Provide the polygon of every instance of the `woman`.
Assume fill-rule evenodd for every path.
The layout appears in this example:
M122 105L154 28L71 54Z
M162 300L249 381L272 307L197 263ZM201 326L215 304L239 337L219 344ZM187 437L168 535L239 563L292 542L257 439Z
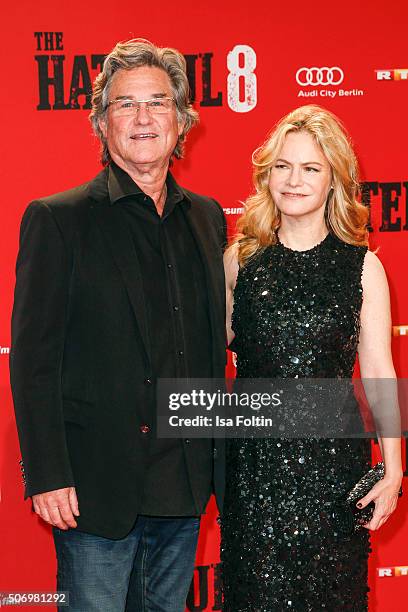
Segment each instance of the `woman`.
M358 187L357 166L350 142L337 117L318 106L303 106L283 118L253 157L256 193L247 199L245 213L238 223L240 234L225 254L228 336L237 357L237 376L243 378L275 377L350 378L358 351L362 378L395 378L390 348L390 307L386 277L378 258L367 249L367 209L356 201ZM349 537L341 536L328 520L331 509L371 467L370 440L348 439L307 439L234 439L227 444L227 487L222 526L222 555L225 595L224 612L261 612L335 610L367 610L367 561L369 550L368 530L378 529L394 511L402 476L399 438L379 439L386 474L359 503L364 507L374 499L375 513L365 528Z

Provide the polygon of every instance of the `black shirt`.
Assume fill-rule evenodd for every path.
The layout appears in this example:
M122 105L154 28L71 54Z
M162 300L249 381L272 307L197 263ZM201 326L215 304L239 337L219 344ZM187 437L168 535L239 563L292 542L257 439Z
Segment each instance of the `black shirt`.
M154 379L175 377L208 378L212 376L211 365L211 333L205 272L200 253L185 216L185 210L191 204L170 173L166 178L167 196L162 216L158 214L153 200L143 192L127 173L112 163L109 175L109 191L112 204L120 206L132 236L142 275L143 291L146 309ZM212 487L212 440L192 440L202 457L202 470L195 475L188 474L183 447L185 442L179 439L158 439L153 431L148 445L149 465L146 476L142 505L138 510L139 514L162 516L188 516L202 514ZM194 497L190 484L194 478Z

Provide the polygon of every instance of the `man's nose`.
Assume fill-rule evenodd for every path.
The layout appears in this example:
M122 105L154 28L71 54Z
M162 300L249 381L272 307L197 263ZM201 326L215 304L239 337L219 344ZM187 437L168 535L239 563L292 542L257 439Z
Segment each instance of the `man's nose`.
M148 108L147 104L143 102L139 104L139 108L136 114L135 115L135 121L140 124L147 124L151 122L151 114Z

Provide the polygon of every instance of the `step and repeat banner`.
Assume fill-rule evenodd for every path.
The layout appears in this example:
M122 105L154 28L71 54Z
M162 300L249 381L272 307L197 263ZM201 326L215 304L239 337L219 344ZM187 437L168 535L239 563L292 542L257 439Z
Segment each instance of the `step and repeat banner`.
M317 103L339 115L351 133L361 165L362 199L370 209L371 249L376 249L388 275L392 301L393 351L398 377L408 377L408 292L406 280L408 237L408 175L407 158L408 58L406 43L408 5L402 0L343 1L340 13L325 1L273 3L236 2L151 2L128 4L102 0L95 5L74 0L67 2L21 0L2 9L2 52L1 138L3 199L0 230L1 268L0 358L1 569L0 591L51 591L55 589L55 561L50 530L31 511L30 501L23 502L23 488L19 464L20 456L8 379L8 364L14 272L20 217L30 200L75 186L92 178L99 170L99 147L88 122L90 85L100 69L104 58L117 41L137 37L146 37L158 45L176 47L185 55L195 108L200 112L201 123L188 137L185 159L174 163L174 174L181 185L216 198L223 207L232 233L251 186L251 154L282 115L302 104ZM408 494L401 499L398 511L372 539L369 579L371 611L390 612L406 609L408 597ZM204 518L194 578L187 604L188 610L222 610L216 505L211 501ZM373 444L373 459L377 459L378 449Z

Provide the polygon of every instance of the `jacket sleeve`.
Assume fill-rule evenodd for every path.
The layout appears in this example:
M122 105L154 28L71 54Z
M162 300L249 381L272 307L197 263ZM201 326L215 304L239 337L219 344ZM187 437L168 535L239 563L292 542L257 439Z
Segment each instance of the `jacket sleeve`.
M74 485L73 477L67 448L62 408L61 376L70 278L69 259L61 231L49 206L42 202L34 202L26 209L21 223L20 244L16 267L16 281L12 322L12 342L10 360L11 383L18 431L23 460L26 485L25 498L34 494Z
M223 252L224 251L228 245L227 230L227 223L224 211L223 209L217 200L213 199L213 201L216 205L217 206L220 217L220 224L219 228L220 232L220 241Z

